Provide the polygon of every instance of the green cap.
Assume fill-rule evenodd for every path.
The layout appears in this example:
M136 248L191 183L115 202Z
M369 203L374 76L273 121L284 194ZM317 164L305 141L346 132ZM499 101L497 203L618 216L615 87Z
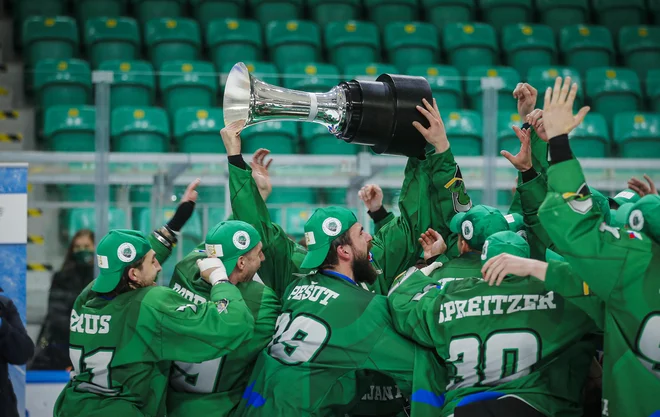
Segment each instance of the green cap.
M644 233L656 242L660 243L660 196L655 194L649 194L639 199L631 208L628 218L627 226L632 230Z
M332 206L317 209L305 224L304 229L308 252L303 261L301 267L307 269L315 268L321 265L327 256L331 243L337 238L350 229L358 221L354 214L351 210L340 207Z
M599 191L595 189L590 187L590 190L592 198L593 204L599 207L601 212L603 213L605 222L608 224L612 221L610 213L609 201L607 197L606 197Z
M257 246L261 239L260 235L253 226L243 221L232 220L220 222L216 225L208 232L205 242L205 249L208 257L218 257L223 263L229 276L235 267L239 257L245 254Z
M525 258L530 258L530 247L526 240L517 233L510 231L501 231L489 236L484 243L481 256L482 264L487 262L490 259L501 254L505 253Z
M500 211L492 207L481 205L476 205L466 212L456 214L452 219L450 223L450 230L463 236L471 248L480 251L487 237L498 232L509 230L509 224Z
M620 192L614 197L608 198L608 200L616 203L620 206L626 203L635 203L640 200L641 197L634 191L630 189L627 189Z
M614 210L610 210L613 215L611 215L611 221L609 224L612 226L622 228L628 226L628 218L634 204L632 203L625 203L620 205L618 209Z
M99 243L96 250L99 269L99 275L94 282L91 290L101 293L106 293L115 289L120 280L125 268L141 259L152 249L148 240L141 232L132 230L111 230Z

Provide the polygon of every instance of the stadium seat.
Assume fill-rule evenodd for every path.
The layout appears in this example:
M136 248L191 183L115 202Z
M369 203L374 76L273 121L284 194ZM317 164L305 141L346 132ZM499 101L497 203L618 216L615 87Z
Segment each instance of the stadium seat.
M354 80L374 81L379 75L387 73L394 74L398 73L397 67L387 64L383 64L372 63L368 64L355 64L346 66L344 73L344 80Z
M589 68L611 66L614 54L614 48L612 35L608 29L602 26L575 25L564 27L560 33L560 46L564 59L564 65L577 69L583 76Z
M269 22L276 21L281 21L296 20L302 18L303 2L302 0L250 0L250 7L254 17L261 25L266 26Z
M496 35L493 27L482 23L465 24L460 23L446 25L443 32L444 48L450 63L457 68L461 74L465 75L470 67L481 65L496 65L498 53L498 45Z
M406 72L408 75L421 76L426 78L429 82L434 97L440 111L461 108L463 107L463 92L461 79L457 69L450 66L442 66L438 65L432 66L421 65L408 68Z
M446 24L454 23L459 23L475 21L476 0L422 0L421 4L428 21L434 25L440 32Z
M320 56L321 41L320 30L317 24L309 21L274 21L269 24L266 29L266 43L270 51L270 55L271 59L278 69L283 70L287 65L298 63L315 62Z
M480 0L480 6L484 22L489 24L499 31L505 26L515 22L518 23L530 22L532 17L533 4L533 0Z
M588 113L582 123L575 128L569 135L571 142L571 148L575 156L579 158L605 158L610 156L611 143L609 131L606 119L601 114L595 113Z
M515 111L498 111L497 122L497 133L498 147L497 149L498 155L500 150L505 150L515 155L520 151L520 141L511 127L515 125L519 127L523 126L523 121L519 114Z
M645 80L648 70L655 69L660 69L660 28L653 26L628 26L621 28L619 33L618 42L619 50L624 59L625 65L636 71L641 81Z
M264 148L268 149L275 154L293 154L297 153L298 143L298 123L294 122L263 122L251 126L245 129L241 132L242 144L242 153L253 153L260 148Z
M99 68L102 61L111 60L134 60L139 58L140 52L140 37L137 24L135 20L131 18L119 17L121 18L98 18L87 20L86 25L85 40L87 51L87 55L90 59L93 68Z
M620 150L620 156L624 158L660 158L660 115L655 113L644 113L627 112L617 114L614 119L613 136Z
M111 86L111 107L114 108L125 106L150 106L154 103L155 80L153 66L148 61L103 61L100 66L101 70L114 72L113 82Z
M381 30L385 28L387 24L394 22L403 22L416 21L418 14L418 4L416 0L365 0L364 5L368 16L368 20L372 21L378 25Z
M250 74L259 79L269 84L279 86L280 85L280 78L278 70L272 63L266 62L258 62L244 62ZM226 83L226 79L229 72L235 64L226 64L221 70L221 86L223 90Z
M616 113L638 111L641 106L641 90L640 81L636 73L630 69L622 68L594 68L587 71L586 84L586 94L591 99L592 110L603 115L606 119L612 121Z
M15 34L20 41L21 36L21 31L25 21L30 17L41 16L59 16L65 14L65 2L62 0L24 0L14 2L14 14Z
M287 232L295 238L298 239L304 236L304 226L316 209L312 207L297 208L299 207L289 207L285 209L285 217L283 226Z
M556 33L565 26L584 24L588 22L589 12L589 0L536 0L536 6L539 13L541 23L550 26Z
M209 49L212 61L217 68L221 68L228 64L233 64L243 61L260 61L263 57L262 49L263 45L261 27L257 21L251 20L224 19L211 22L208 27L206 38L206 44Z
M584 90L582 80L582 78L577 70L567 67L560 67L532 67L527 74L527 82L537 89L539 95L539 99L542 98L545 91L548 87L554 87L555 81L558 76L564 78L570 76L573 82L578 84L578 89L574 107L576 111L581 107L584 100Z
M44 135L48 148L55 151L72 152L91 152L95 150L95 108L91 106L70 107L68 106L53 106L46 109L45 116Z
M291 89L312 92L326 92L339 84L341 78L338 69L334 65L319 63L309 63L307 64L294 64L287 66L284 72L284 87Z
M56 105L83 105L91 102L92 83L91 76L91 71L88 62L76 59L63 60L45 59L37 62L35 70L34 86L36 94L36 99L37 103L40 107L45 108Z
M96 227L96 209L89 207L91 208L75 208L67 210L66 219L66 224L64 228L68 231L68 237L74 237L75 233L82 229L89 229L94 231ZM108 213L108 229L124 229L132 227L127 222L127 217L125 211L116 207L110 207Z
M169 18L174 19L182 16L183 10L186 0L131 0L133 11L138 21L142 24L144 24L153 19Z
M556 60L556 53L557 49L555 41L555 36L550 26L538 25L515 24L504 27L502 37L502 43L508 65L516 69L521 74L527 74L530 68L537 66L546 66L553 65Z
M145 43L147 47L149 57L156 70L160 70L161 65L166 61L179 60L196 60L200 54L201 42L200 28L194 20L188 19L172 19L164 18L162 19L154 19L147 22L145 28Z
M647 74L646 81L646 95L649 100L649 110L660 113L660 69L656 70L649 70Z
M317 194L313 188L282 187L275 187L268 200L268 204L315 204L317 201Z
M218 84L215 69L212 64L202 61L167 61L162 66L159 81L160 89L163 100L164 106L167 110L171 118L173 118L177 110L184 107L198 106L201 107L215 107Z
M389 24L385 27L384 38L384 44L388 52L389 62L402 71L413 65L429 65L437 62L439 47L437 30L432 24L417 22L411 23L395 22Z
M630 25L639 25L645 23L645 19L646 9L644 0L593 0L593 6L598 24L606 27L616 36L622 27Z
M239 19L243 17L246 4L246 0L190 0L192 7L194 19L198 21L201 27L202 31L206 32L213 21L229 19Z
M74 19L65 16L49 17L34 16L26 19L23 25L22 44L24 53L23 57L27 68L33 68L39 60L48 59L70 59L77 55L79 44L78 28Z
M112 150L118 152L135 152L156 153L167 152L169 149L170 129L167 114L163 109L155 107L121 107L112 111L111 124L111 136Z
M177 146L180 152L187 153L226 153L223 143L219 138L218 132L224 127L222 108L215 108L186 107L179 109L176 113L174 120L174 135Z
M90 19L102 17L110 18L124 16L127 0L73 0L75 13L79 22L85 22Z
M495 67L477 66L470 69L467 74L468 79L467 82L466 91L471 103L471 108L481 112L483 111L483 99L482 78L499 78L501 82L498 92L498 109L503 111L506 110L515 110L517 106L517 101L513 97L512 93L521 78L515 69L508 67Z
M333 22L344 22L358 19L360 16L361 4L360 0L309 0L307 3L310 10L312 20L313 20L322 27L324 27Z
M317 155L354 155L359 152L360 146L350 144L342 140L338 139L328 131L326 127L320 124L314 123L301 123L302 133L302 143L307 153Z
M328 50L329 60L343 70L348 65L355 64L376 62L380 61L380 38L378 28L374 23L368 22L347 21L345 22L332 22L327 25L325 29L325 46Z
M322 190L322 198L325 204L332 205L338 205L342 206L346 205L347 189L345 188L327 188Z
M445 124L447 135L451 143L453 154L461 156L482 156L482 123L480 113L470 110L457 110L448 113L443 119Z

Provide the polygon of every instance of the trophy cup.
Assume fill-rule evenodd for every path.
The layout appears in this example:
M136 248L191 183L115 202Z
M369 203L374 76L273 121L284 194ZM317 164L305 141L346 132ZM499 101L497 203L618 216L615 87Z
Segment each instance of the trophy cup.
M422 77L382 74L374 81L350 81L341 83L326 93L310 93L288 89L268 84L251 75L244 63L237 63L231 70L227 79L223 101L224 121L226 125L239 120L245 120L245 127L266 121L305 121L318 123L327 127L329 132L348 143L368 146L378 154L384 154L420 157L424 155L425 139L412 125L413 120L428 128L429 124L425 117L416 109L416 105L422 105L422 97L432 103L432 94L428 81Z

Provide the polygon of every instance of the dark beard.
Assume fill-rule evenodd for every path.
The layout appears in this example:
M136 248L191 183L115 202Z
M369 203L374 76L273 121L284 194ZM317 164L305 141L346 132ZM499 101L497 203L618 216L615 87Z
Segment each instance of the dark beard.
M376 281L378 274L376 270L373 266L369 259L368 253L367 256L362 258L354 258L351 265L352 269L354 278L357 283L366 283L370 285Z

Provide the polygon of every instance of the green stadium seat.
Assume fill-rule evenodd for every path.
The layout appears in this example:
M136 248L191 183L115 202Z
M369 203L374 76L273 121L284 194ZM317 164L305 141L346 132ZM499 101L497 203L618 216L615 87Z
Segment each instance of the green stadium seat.
M95 108L92 106L71 107L67 106L53 106L46 109L45 116L44 135L48 148L55 151L68 152L93 152L95 149Z
M483 99L482 78L499 78L502 82L498 91L498 109L503 111L506 110L515 110L517 107L517 101L513 97L512 93L521 78L515 69L508 67L497 67L477 66L468 70L466 92L470 100L471 108L481 112L483 111Z
M307 21L275 21L268 24L266 31L266 42L269 49L271 59L278 69L282 70L288 65L296 63L315 62L320 56L321 40L319 27L316 23Z
M337 205L342 206L346 205L347 189L345 188L327 188L323 190L323 195L322 193L324 203L330 205Z
M479 65L496 65L498 53L498 45L495 31L492 26L481 23L464 24L464 23L446 24L443 32L444 48L450 63L457 68L461 74L466 74L469 68Z
M304 64L294 64L287 66L284 72L284 87L291 89L310 92L326 92L336 86L340 83L340 75L338 69L333 64L313 63Z
M443 119L448 137L451 143L452 151L454 155L465 156L482 156L482 121L479 113L471 110L456 110L448 113Z
M505 26L515 22L524 23L532 20L533 0L480 0L480 6L484 22L489 24L499 31Z
M211 23L216 20L235 19L239 19L243 17L246 4L246 0L191 0L194 19L198 21L203 31L207 31Z
M636 73L630 69L622 68L594 68L587 71L586 84L586 94L590 98L593 111L601 114L608 120L613 120L616 114L622 112L634 112L640 110L642 99L640 81Z
M294 238L299 239L304 235L304 226L314 212L315 208L311 207L300 208L294 207L289 207L285 209L285 222L283 226L288 234L292 235Z
M315 123L302 123L302 140L306 153L317 155L354 155L359 152L360 146L348 143L335 137L328 130L325 126Z
M360 17L361 4L360 0L309 0L307 3L310 10L311 18L322 27L324 27L333 22L341 22L354 20Z
M114 108L125 106L150 106L154 104L155 88L155 79L153 67L148 61L121 61L115 60L113 61L103 61L100 66L101 70L114 72L113 82L111 86L111 107Z
M35 89L37 102L40 107L45 108L56 105L83 105L91 102L92 83L91 76L91 71L88 62L76 59L63 60L45 59L37 62L35 69L34 87Z
M571 142L571 148L575 156L579 158L605 158L610 156L611 143L609 131L606 119L603 115L596 113L588 113L582 123L575 128L569 135Z
M624 158L660 158L660 115L655 113L646 113L624 112L616 115L614 120L613 131L613 137L620 150L620 156Z
M152 185L131 185L129 191L129 198L130 202L135 203L147 203L151 201L152 189Z
M411 23L395 22L389 24L385 27L384 38L384 44L387 50L390 63L402 70L414 65L428 65L436 63L439 49L438 34L436 29L432 24L419 22Z
M65 2L62 0L24 0L14 2L14 11L15 33L16 39L20 41L21 35L21 30L25 21L30 17L41 16L59 16L65 14Z
M421 4L428 21L437 27L440 32L446 24L469 22L475 21L476 0L422 0Z
M602 26L575 25L563 27L560 33L560 46L564 59L564 65L577 69L583 76L589 68L611 66L614 55L614 47L612 35L608 29Z
M134 19L122 17L118 18L101 18L90 19L86 23L85 41L87 50L87 54L90 59L93 68L98 68L102 61L111 60L134 60L139 58L140 52L140 37L137 24Z
M26 19L23 25L22 42L25 63L28 68L33 68L39 60L50 59L69 59L76 56L79 44L78 28L74 19L65 16L49 17L34 16Z
M317 192L312 188L281 187L275 187L268 200L268 204L316 204L317 200Z
M447 110L451 110L463 107L463 89L460 75L457 69L453 67L436 65L432 66L421 65L410 67L406 72L408 75L421 76L426 78L429 82L434 97L440 111Z
M154 19L147 22L145 28L145 43L147 47L149 57L157 71L165 61L180 60L196 60L200 54L201 42L200 28L194 20L181 18L175 19L164 18L162 19Z
M573 82L578 84L578 89L574 107L576 111L581 107L584 100L584 91L581 74L574 68L554 66L550 67L540 66L531 68L527 74L527 82L539 91L539 99L544 97L545 90L549 87L554 87L555 81L558 76L564 78L570 76Z
M660 69L655 70L649 70L647 74L646 81L646 95L649 100L649 109L655 112L660 113Z
M364 5L368 15L368 20L377 24L382 31L388 24L394 22L407 22L417 20L418 12L418 5L416 0L365 0Z
M296 20L302 18L303 2L302 0L250 0L250 6L253 13L253 16L261 25L266 26L269 22L276 21L281 21Z
M550 26L556 33L565 26L584 24L588 22L589 12L589 0L536 0L536 6L539 13L541 23Z
M169 18L174 19L182 16L184 6L186 2L185 0L131 0L133 8L133 12L140 23L144 24L153 19Z
M90 19L102 17L111 18L116 18L125 14L127 0L73 0L74 8L78 21L85 22Z
M212 64L202 61L169 61L162 64L159 84L164 106L167 110L169 115L173 118L177 110L184 107L196 106L203 107L211 107L215 106L218 87L217 75Z
M249 73L261 80L269 84L279 86L280 84L280 78L279 73L274 64L267 62L256 62L258 61L250 62L244 62L244 63L248 69ZM223 92L226 82L227 75L235 64L227 64L221 68L221 85Z
M537 66L547 66L555 64L557 50L554 33L550 26L538 25L515 24L504 27L502 37L502 43L508 65L516 69L521 74L527 74L530 68Z
M154 107L121 107L112 111L111 124L111 147L113 151L120 152L133 152L156 153L166 152L169 150L170 132L169 123L167 114L163 109Z
M645 80L648 70L655 69L660 69L660 28L653 26L627 26L622 28L619 33L618 44L620 52L624 59L625 66L630 68L636 71L641 80Z
M354 80L375 81L378 76L386 73L393 74L397 74L398 72L397 68L388 64L368 63L370 64L355 64L346 66L344 73L344 80Z
M66 216L66 224L64 228L68 231L68 237L74 237L75 233L82 229L89 229L94 231L96 227L96 209L89 207L91 208L76 208L68 210ZM116 207L110 207L108 214L108 227L110 230L115 229L124 229L132 227L127 222L128 220L125 211Z
M523 121L519 114L515 111L498 111L497 122L497 130L498 150L497 148L498 155L500 150L505 150L515 155L520 151L520 141L511 127L516 126L520 127L523 125Z
M177 110L174 120L174 135L177 146L180 152L187 153L226 153L223 143L218 137L218 133L224 126L222 109L216 108L187 107Z
M61 186L62 198L63 201L74 202L91 202L95 201L95 186L92 184L70 184L72 185Z
M242 153L254 153L260 148L264 148L268 149L274 154L293 154L297 153L298 143L298 124L294 122L263 122L248 127L241 132L242 144Z
M209 49L212 61L218 69L227 64L235 64L242 61L260 61L263 57L262 49L263 45L261 27L257 21L251 20L247 20L226 19L224 20L217 20L210 23L207 31L206 42Z
M605 26L616 36L622 27L630 25L640 25L645 23L645 19L646 9L644 0L593 0L593 6L598 24Z
M348 65L355 64L376 62L380 60L380 37L378 28L374 23L368 22L347 21L343 22L330 22L325 29L325 46L328 50L329 60L343 70Z

